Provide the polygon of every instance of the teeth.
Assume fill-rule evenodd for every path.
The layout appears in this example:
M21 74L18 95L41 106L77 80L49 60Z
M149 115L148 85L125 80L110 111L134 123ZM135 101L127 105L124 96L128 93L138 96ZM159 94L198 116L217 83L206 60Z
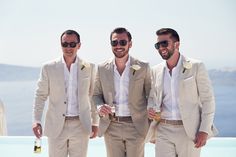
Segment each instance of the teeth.
M117 52L122 52L124 50L122 49L116 49Z

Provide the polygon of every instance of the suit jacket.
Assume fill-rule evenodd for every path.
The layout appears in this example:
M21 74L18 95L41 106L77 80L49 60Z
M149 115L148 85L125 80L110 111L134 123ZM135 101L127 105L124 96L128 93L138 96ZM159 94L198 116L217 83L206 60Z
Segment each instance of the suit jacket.
M45 121L44 134L49 137L53 137L56 138L61 132L63 128L65 120L65 116L67 108L67 103L65 90L64 75L64 65L61 58L54 61L45 64L42 68L39 80L38 81L38 85L35 96L35 100L33 110L33 114L34 122L40 122L42 117L43 109L44 111L45 102L49 96L49 100L48 107L46 113ZM92 124L91 123L95 124L98 123L98 117L95 106L91 102L94 85L95 71L94 64L88 63L78 58L78 98L79 114L82 125L87 132L90 133Z
M185 130L187 134L190 138L194 140L198 131L202 131L208 133L209 137L215 135L216 135L217 131L213 124L213 122L215 111L215 103L213 91L209 77L204 65L202 62L182 56L182 60L179 78L178 77L179 87L179 95L178 99L177 99L181 116ZM148 107L157 106L161 109L163 98L163 86L164 70L165 62L157 65L152 68L152 79L153 77L152 87L149 98L148 103ZM149 127L153 130L149 130L148 137L154 134L156 127ZM150 126L158 125L154 120Z
M146 109L147 105L147 101L151 86L150 69L149 64L140 61L130 56L130 65L138 65L141 69L134 71L131 66L130 74L129 87L129 92L128 105L134 125L137 130L139 134L145 137L149 126ZM95 81L95 85L93 99L97 106L105 104L110 104L110 98L109 93L112 93L113 99L115 94L114 85L114 69L113 60L111 59L103 63L98 66L97 75ZM99 127L99 131L98 133L100 137L105 133L110 123L109 117L105 116L100 118Z

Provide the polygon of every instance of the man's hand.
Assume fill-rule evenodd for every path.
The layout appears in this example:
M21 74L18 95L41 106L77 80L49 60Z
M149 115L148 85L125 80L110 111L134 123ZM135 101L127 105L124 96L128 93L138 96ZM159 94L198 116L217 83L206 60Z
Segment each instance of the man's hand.
M92 134L90 135L90 139L95 138L97 136L98 130L98 126L92 126Z
M109 114L112 114L111 107L109 105L105 104L101 106L98 108L98 114L101 116L105 116Z
M42 128L41 124L37 123L34 123L32 127L34 134L37 138L40 138L42 135Z
M152 108L148 108L147 112L148 110L148 118L150 119L154 119L156 114L155 110Z
M198 132L196 136L195 140L194 144L195 142L195 148L199 148L205 145L207 141L208 134L204 132L200 132L202 131Z

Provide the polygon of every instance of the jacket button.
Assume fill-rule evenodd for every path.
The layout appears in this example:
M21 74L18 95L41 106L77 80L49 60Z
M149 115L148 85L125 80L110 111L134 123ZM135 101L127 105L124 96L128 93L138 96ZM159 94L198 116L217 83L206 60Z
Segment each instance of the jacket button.
M65 116L65 114L62 115Z
M66 104L66 101L63 103Z

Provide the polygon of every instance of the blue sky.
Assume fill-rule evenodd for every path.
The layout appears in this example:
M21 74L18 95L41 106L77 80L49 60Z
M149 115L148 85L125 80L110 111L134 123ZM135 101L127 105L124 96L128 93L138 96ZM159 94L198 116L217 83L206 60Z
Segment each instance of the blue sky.
M200 0L196 1L190 0L109 0L101 0L97 1L93 0L43 0L39 1L31 0L0 0L0 32L0 63L29 66L40 66L45 62L58 57L62 54L59 39L62 32L68 29L74 29L80 33L81 37L82 46L78 53L80 57L97 64L113 56L109 43L109 36L111 31L115 28L120 26L125 27L130 31L133 37L133 46L130 51L130 54L136 57L149 62L152 65L160 63L162 59L154 48L154 44L156 40L155 30L165 27L174 28L179 33L181 40L180 52L184 55L202 60L208 68L236 67L236 52L235 48L236 40L236 0Z

